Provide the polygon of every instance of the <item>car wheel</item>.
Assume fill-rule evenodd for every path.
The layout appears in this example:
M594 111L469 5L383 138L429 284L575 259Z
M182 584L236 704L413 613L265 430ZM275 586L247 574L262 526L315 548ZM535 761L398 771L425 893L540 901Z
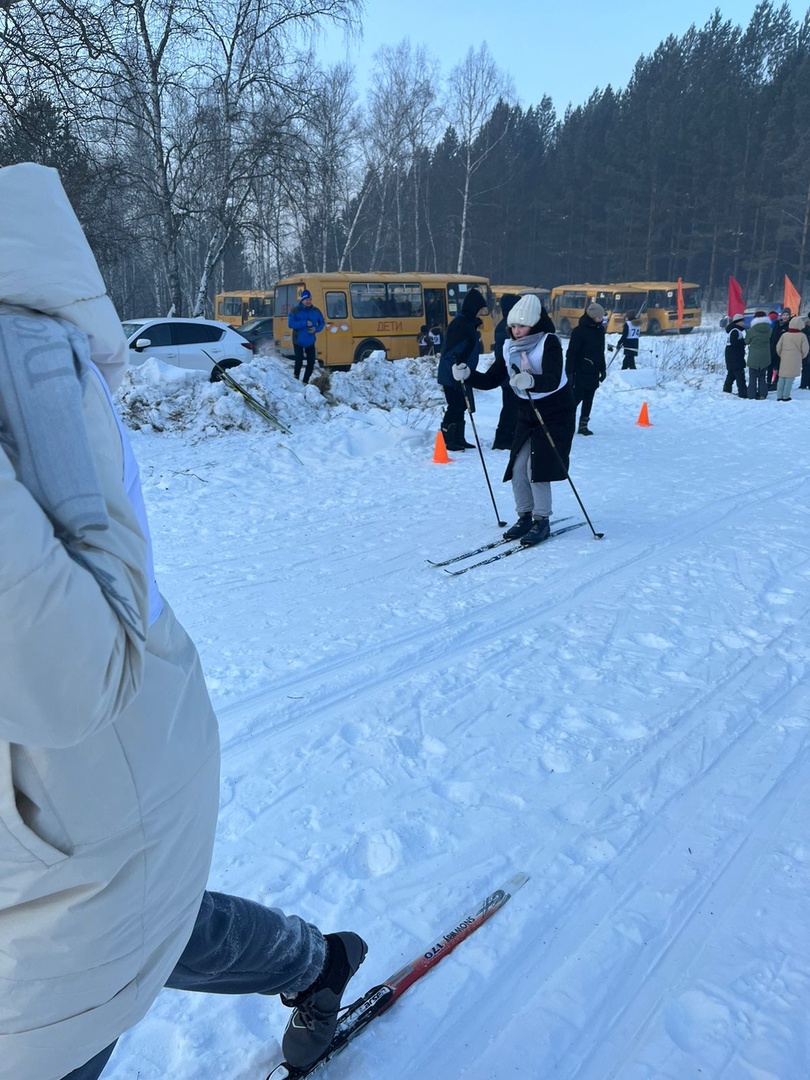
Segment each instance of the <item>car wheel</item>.
M217 366L213 366L209 378L210 383L222 381L221 370L226 370L240 366L242 361L235 359L222 359L217 362Z

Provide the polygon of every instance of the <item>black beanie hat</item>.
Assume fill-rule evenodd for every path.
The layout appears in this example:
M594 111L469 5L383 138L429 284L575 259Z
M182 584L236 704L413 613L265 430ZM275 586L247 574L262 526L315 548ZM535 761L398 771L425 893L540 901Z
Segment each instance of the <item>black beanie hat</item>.
M500 299L500 307L501 315L505 318L520 299L519 295L510 293L504 293Z

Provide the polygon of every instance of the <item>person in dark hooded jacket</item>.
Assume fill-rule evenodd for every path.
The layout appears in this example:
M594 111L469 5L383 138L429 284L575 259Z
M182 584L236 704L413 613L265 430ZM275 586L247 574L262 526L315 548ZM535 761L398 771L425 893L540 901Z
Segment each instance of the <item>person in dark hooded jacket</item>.
M592 303L581 317L578 326L572 331L566 356L566 372L571 383L575 404L581 407L578 434L593 435L588 426L595 392L606 376L604 319L606 310L598 303Z
M747 399L748 395L745 377L745 347L746 349L744 322L744 314L740 313L732 316L727 326L727 343L725 349L726 376L723 387L723 392L730 393L736 382L739 397Z
M493 449L511 450L517 416L517 398L506 377L501 385L502 405L493 442ZM520 298L517 294L504 293L500 300L501 319L494 329L494 353L496 361L503 360L503 347L508 335L507 316Z
M518 539L525 545L535 544L549 538L552 507L551 482L565 480L568 474L569 455L574 433L575 407L565 370L561 342L554 332L554 324L536 294L524 294L507 315L508 334L503 347L503 355L485 372L473 371L465 364L454 364L452 373L458 381L467 381L480 390L495 389L508 377L517 399L517 418L509 461L503 480L511 480L519 520L503 534L505 539ZM548 435L538 419L538 413L545 425Z
M467 405L464 392L453 376L453 364L466 364L472 371L477 368L481 352L481 343L479 331L481 324L480 313L486 313L487 301L477 289L472 288L463 301L461 311L448 325L438 367L437 380L443 388L447 405L441 424L441 428L447 450L461 451L474 446L465 440L465 412ZM474 400L471 389L468 393L470 411L474 411Z

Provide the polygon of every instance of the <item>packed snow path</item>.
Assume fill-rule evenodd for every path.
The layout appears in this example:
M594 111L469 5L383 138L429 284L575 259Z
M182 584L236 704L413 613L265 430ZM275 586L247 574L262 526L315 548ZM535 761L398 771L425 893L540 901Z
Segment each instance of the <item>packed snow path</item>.
M499 535L477 453L469 450L444 467L431 463L439 407L347 410L312 420L304 406L318 391L289 382L303 415L285 414L294 436L272 434L257 417L247 430L211 436L208 420L166 434L136 432L161 586L198 644L223 730L222 811L211 886L301 913L327 930L355 928L369 940L369 954L350 991L380 980L488 887L523 869L532 879L498 918L460 948L323 1072L332 1080L488 1078L800 1080L810 1071L805 1009L810 980L810 860L807 765L810 574L809 392L795 392L791 403L741 401L719 392L722 376L661 379L652 368L621 374L614 366L593 407L593 438L575 439L571 473L602 541L585 528L456 579L426 564ZM113 1079L263 1080L289 1013L273 999L219 999L165 992L145 1021L123 1040L108 1070ZM499 482L508 455L489 450L501 396L479 393L477 423L501 518L514 519L509 487ZM569 485L557 484L554 516L582 517ZM689 343L722 354L723 334ZM646 399L653 428L634 423ZM685 344L657 342L660 355Z

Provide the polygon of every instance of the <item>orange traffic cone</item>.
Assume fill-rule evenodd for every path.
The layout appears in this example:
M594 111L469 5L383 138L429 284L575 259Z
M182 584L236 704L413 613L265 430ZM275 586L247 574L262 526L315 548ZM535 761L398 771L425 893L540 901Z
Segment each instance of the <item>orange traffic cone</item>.
M644 402L641 408L637 423L638 426L647 427L653 426L649 419L648 410L648 406L646 402Z
M440 429L436 436L434 452L433 458L433 462L442 464L447 463L451 463L453 459L449 458L447 453L446 446L443 434Z

